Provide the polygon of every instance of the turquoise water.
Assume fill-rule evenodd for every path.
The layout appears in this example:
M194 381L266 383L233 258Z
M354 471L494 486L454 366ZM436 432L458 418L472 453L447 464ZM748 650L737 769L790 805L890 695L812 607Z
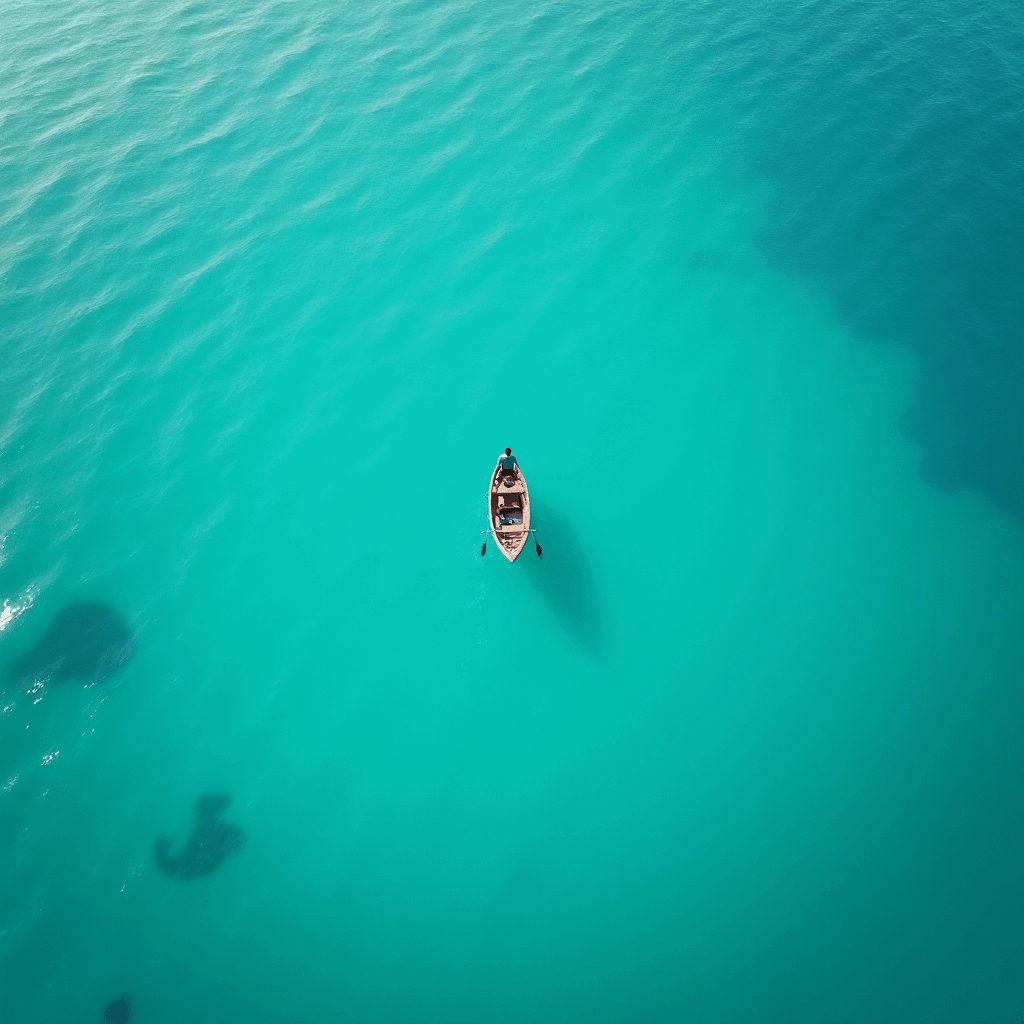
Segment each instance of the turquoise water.
M390 1022L797 1024L1009 1024L1024 1012L1024 757L1024 532L1017 502L1021 288L1011 230L1021 216L1019 11L1006 1L979 12L951 2L893 12L879 3L794 8L602 0L592 3L383 2L326 9L303 0L237 5L9 3L5 6L0 75L0 663L22 657L70 602L99 599L119 610L137 634L132 660L96 686L53 681L28 693L8 679L0 719L0 1023L102 1021L104 1005L129 992L135 1024ZM545 560L478 557L489 471L510 444L528 477ZM164 874L152 858L157 836L185 837L198 797L225 792L245 844L210 874L187 881ZM893 311L924 308L935 266L969 330L952 337ZM985 147L936 142L934 109L976 126ZM1000 269L994 278L930 218L937 207ZM976 368L952 415L937 384L966 363ZM922 196L897 224L886 200ZM913 187L943 169L941 195Z

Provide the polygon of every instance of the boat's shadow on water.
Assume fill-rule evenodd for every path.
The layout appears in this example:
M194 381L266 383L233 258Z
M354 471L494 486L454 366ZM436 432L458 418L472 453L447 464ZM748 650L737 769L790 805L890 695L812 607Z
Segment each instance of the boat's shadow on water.
M562 626L570 636L596 657L602 650L602 623L596 583L588 558L569 519L543 503L531 501L531 526L537 530L537 537L543 549L543 559L538 559L534 551L529 548L520 556L530 580L548 602Z

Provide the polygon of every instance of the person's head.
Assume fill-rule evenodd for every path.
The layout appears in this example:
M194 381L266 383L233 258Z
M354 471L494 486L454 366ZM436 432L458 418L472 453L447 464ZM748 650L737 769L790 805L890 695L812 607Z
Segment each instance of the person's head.
M507 456L511 456L512 452L511 448L507 447L506 447L505 451L505 455Z

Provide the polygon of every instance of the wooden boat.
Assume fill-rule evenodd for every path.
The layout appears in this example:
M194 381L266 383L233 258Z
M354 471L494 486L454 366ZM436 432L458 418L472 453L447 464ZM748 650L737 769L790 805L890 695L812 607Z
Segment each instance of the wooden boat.
M525 546L530 534L530 508L528 491L525 479L520 468L514 475L507 474L501 467L501 456L492 475L489 496L489 504L492 534L500 551L510 562L514 562Z

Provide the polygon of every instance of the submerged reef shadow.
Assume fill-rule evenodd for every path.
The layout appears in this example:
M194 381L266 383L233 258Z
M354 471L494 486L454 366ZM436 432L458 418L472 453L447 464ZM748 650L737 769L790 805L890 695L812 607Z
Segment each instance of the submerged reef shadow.
M109 1024L127 1024L131 1016L131 1000L130 995L126 994L120 997L106 1006L104 1013L104 1020Z
M763 39L782 38L799 48L827 35L830 57L811 73L794 76L788 62L775 60L769 45L744 65L739 95L752 86L769 94L784 89L786 103L762 108L755 133L735 140L750 177L768 184L754 246L770 268L811 279L852 333L867 342L893 344L911 352L916 365L913 397L902 427L921 452L920 477L939 492L976 490L1007 513L1024 521L1024 332L1024 194L1019 153L1024 151L1024 83L1013 59L988 59L984 76L964 56L961 32L918 32L894 19L880 34L876 5L850 5L811 19L796 5L773 5L763 25ZM975 20L969 29L976 53L1008 54L1020 49L1019 14L1008 36L1009 19ZM869 66L899 36L902 56L885 74L858 75L853 85L848 69Z
M101 681L127 662L135 650L135 636L128 624L116 609L102 602L84 601L70 604L55 615L46 633L32 649L8 666L8 676L25 690L48 680L59 681L77 679L88 685Z
M225 794L212 794L201 797L195 804L193 825L178 856L171 856L172 840L163 835L158 838L154 847L154 857L158 864L168 875L184 880L191 880L213 872L226 859L236 853L242 845L244 834L239 826L222 821L223 813L231 803L231 797Z
M569 518L544 503L531 501L531 521L544 552L542 561L528 548L519 558L525 560L527 574L533 584L548 602L565 631L595 657L600 655L603 644L601 613L596 583L588 558Z

